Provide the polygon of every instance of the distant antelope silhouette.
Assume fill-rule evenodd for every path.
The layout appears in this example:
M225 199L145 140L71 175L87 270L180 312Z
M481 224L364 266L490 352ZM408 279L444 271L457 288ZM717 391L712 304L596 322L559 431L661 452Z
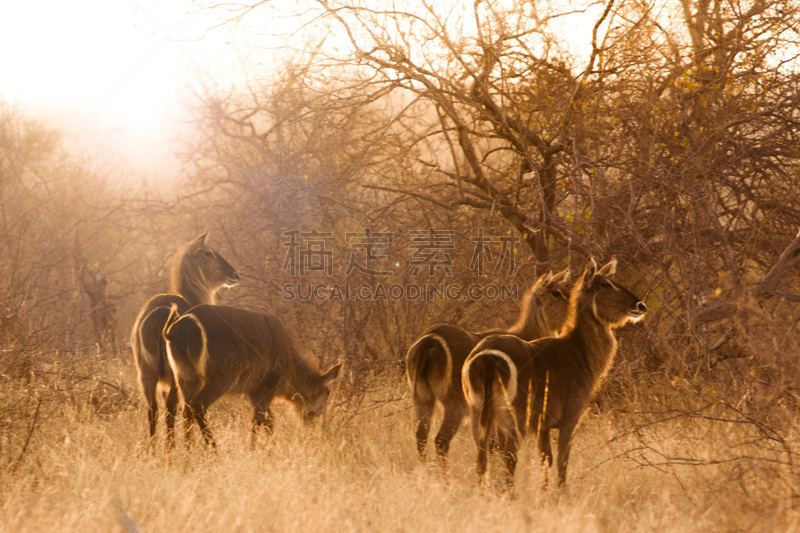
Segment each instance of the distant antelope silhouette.
M601 380L611 367L618 343L613 330L627 323L641 320L647 310L645 304L628 290L610 278L616 273L617 259L613 259L599 271L595 259L590 259L582 276L572 289L566 321L558 337L540 339L528 342L511 335L495 335L485 338L473 349L462 369L462 383L469 410L473 435L478 451L477 470L481 484L487 468L487 450L491 437L496 434L507 467L507 486L512 487L518 449L527 431L537 432L542 460L551 465L553 460L549 435L551 429L558 428L558 477L560 486L566 482L567 465L574 432Z
M205 419L207 409L224 394L237 393L246 395L253 405L252 438L254 444L260 427L264 427L269 435L272 431L273 423L270 405L274 398L281 398L292 404L305 423L309 423L324 412L329 392L327 385L338 376L341 362L322 374L299 352L287 330L276 317L252 311L221 305L198 305L177 318L177 306L174 305L163 334L167 344L167 353L185 408L187 445L192 420L196 422L207 444L215 447L215 442Z
M157 390L161 389L165 405L168 447L174 445L174 426L178 397L166 354L165 344L162 333L172 306L176 306L178 312L183 313L193 306L205 303L215 303L217 293L221 288L235 286L239 281L239 274L218 252L206 245L207 231L182 247L173 261L170 284L170 293L155 295L142 307L134 324L131 336L131 344L138 373L138 379L148 407L149 434L151 439L155 436L158 413Z
M424 459L433 411L437 401L443 406L444 416L440 429L435 439L437 454L441 462L445 461L449 445L467 414L467 404L461 388L461 369L466 358L481 338L496 333L507 333L529 340L556 334L566 317L569 291L569 268L555 275L549 270L531 286L521 300L519 320L508 329L497 329L476 333L472 333L454 325L438 325L427 330L409 349L406 356L407 376L417 417L416 439L419 458Z

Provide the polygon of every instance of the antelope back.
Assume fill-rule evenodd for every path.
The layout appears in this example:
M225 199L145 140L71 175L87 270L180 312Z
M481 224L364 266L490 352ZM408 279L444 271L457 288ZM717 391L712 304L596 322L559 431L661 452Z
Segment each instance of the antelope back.
M329 393L328 385L337 375L341 365L337 365L324 374L315 368L297 349L289 333L276 317L248 310L223 305L200 305L191 309L166 328L164 335L167 341L169 358L185 400L189 401L202 388L204 395L215 399L226 393L242 393L256 399L266 394L273 394L292 402L304 421L309 421L323 413Z

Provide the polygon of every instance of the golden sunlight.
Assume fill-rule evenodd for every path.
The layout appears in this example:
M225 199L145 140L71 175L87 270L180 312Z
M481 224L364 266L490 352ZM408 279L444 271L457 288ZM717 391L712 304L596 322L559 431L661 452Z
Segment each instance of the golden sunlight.
M226 29L206 34L206 29L216 24L192 15L190 2L109 2L101 0L80 0L72 3L54 0L36 3L21 2L5 5L0 23L0 46L5 52L0 60L0 97L57 126L62 131L65 143L84 146L87 142L117 161L123 161L132 167L147 170L169 165L178 147L175 142L186 122L186 87L193 83L208 83L226 77L222 68L230 39L225 38Z
M194 102L194 90L228 88L260 74L264 65L273 64L271 54L292 49L292 29L309 21L307 8L267 5L253 18L223 25L223 19L237 16L234 7L214 8L214 4L184 0L128 0L109 2L104 0L46 1L34 3L17 2L6 5L0 18L0 46L5 52L0 60L0 98L60 129L65 145L90 152L156 179L177 175L179 164L175 157L191 134L189 108ZM451 14L465 7L445 9Z

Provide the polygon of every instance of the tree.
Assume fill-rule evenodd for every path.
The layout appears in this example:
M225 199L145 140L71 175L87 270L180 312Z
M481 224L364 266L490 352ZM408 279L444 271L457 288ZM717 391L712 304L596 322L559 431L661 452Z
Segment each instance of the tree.
M471 228L491 222L522 234L536 265L558 266L616 254L637 284L651 291L655 341L635 353L651 352L650 369L667 365L694 374L727 357L741 357L761 350L740 334L795 317L781 302L794 300L797 288L780 288L780 302L773 292L760 291L776 261L796 233L798 183L794 176L797 164L798 70L798 3L782 1L677 0L573 4L484 1L447 7L427 3L391 4L345 0L312 3L313 21L306 17L302 32L311 47L297 57L284 102L295 96L308 112L292 114L298 125L333 102L342 110L383 108L366 137L350 136L342 148L351 154L372 154L354 158L348 192L349 203L374 209L401 204L414 207L419 216L443 217L460 228ZM725 301L735 307L755 309L746 299L769 308L760 325L720 323L708 304ZM584 46L571 44L561 22L577 16L590 20ZM265 3L254 4L245 16L256 17ZM734 337L745 348L725 348ZM329 98L323 106L311 94Z

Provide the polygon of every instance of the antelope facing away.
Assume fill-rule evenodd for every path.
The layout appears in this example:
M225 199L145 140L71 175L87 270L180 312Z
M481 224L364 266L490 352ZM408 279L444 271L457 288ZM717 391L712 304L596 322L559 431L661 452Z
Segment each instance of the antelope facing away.
M417 450L421 461L424 457L433 411L437 401L442 405L444 412L443 421L434 442L440 462L444 462L451 442L467 414L467 405L461 386L461 369L469 353L482 338L494 333L507 333L528 340L557 334L566 316L569 291L569 268L555 275L550 270L540 277L522 298L518 322L506 330L493 330L477 333L471 333L457 326L441 325L430 328L409 349L406 356L407 376L418 421L416 430Z
M174 442L174 423L178 400L177 392L167 358L164 339L162 333L172 306L176 306L178 312L183 313L193 306L205 303L215 303L217 293L221 288L235 286L239 281L239 275L229 263L217 252L205 244L207 231L182 247L171 266L170 294L159 294L151 298L141 309L134 324L131 336L131 343L140 385L148 406L149 432L151 439L155 436L158 413L157 391L161 389L165 405L168 446L172 446Z
M559 428L557 472L560 486L566 482L567 465L574 432L601 380L611 367L618 344L613 330L629 322L636 322L644 316L647 307L641 300L610 278L616 273L617 259L613 259L599 271L595 259L590 259L581 278L572 289L566 321L558 337L540 339L530 342L508 335L493 335L482 340L474 349L463 366L462 379L465 397L468 403L473 435L478 451L477 470L481 484L487 468L487 450L492 435L497 435L507 470L507 487L512 487L518 449L527 431L536 432L542 460L551 465L553 460L549 435L550 429Z
M208 407L225 394L241 393L248 397L254 408L252 423L252 438L254 444L259 427L264 427L270 435L274 421L269 407L274 398L280 398L292 404L305 423L309 423L324 412L329 392L327 385L337 377L341 363L322 373L300 354L287 330L276 317L229 306L215 305L199 305L178 317L175 305L163 333L167 343L167 354L185 407L187 444L192 421L196 421L207 444L215 446L212 434L207 426L205 417Z

